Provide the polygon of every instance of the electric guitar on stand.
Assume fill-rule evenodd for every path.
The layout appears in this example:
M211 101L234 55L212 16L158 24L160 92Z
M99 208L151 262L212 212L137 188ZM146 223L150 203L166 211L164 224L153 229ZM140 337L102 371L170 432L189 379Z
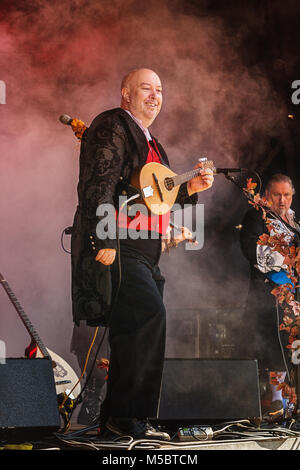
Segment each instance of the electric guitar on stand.
M39 336L9 285L2 274L0 272L0 281L9 298L28 332L31 338L31 343L25 350L25 356L30 359L37 357L45 357L52 360L53 371L56 390L57 395L62 394L67 394L72 391L72 398L76 398L79 395L81 388L77 375L67 362L65 361L59 356L49 349L45 347Z

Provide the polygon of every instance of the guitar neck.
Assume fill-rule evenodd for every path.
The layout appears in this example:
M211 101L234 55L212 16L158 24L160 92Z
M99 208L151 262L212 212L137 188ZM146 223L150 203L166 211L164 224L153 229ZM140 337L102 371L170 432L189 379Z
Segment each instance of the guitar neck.
M192 170L180 175L175 175L177 176L172 177L174 185L175 186L177 186L189 181L200 174L200 173L203 168L198 168L193 170Z
M197 177L203 169L208 168L214 170L214 166L212 161L206 161L205 163L204 161L202 167L197 168L189 171L180 175L173 176L172 178L174 186L177 186L189 181L195 177Z
M0 281L9 298L22 321L24 325L31 337L36 343L41 352L44 357L50 357L48 352L40 338L29 319L12 290L2 275L0 273Z

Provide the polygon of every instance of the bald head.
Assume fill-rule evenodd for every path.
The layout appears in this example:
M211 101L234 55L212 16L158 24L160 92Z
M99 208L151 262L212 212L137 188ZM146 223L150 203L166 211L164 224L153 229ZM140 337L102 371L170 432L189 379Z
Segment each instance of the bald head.
M135 75L142 69L135 69L131 71L126 75L124 76L122 81L121 84L121 93L123 89L123 88L127 88L130 84Z
M123 78L121 86L121 93L122 97L121 102L121 107L126 110L130 111L135 117L141 120L144 127L149 127L155 119L160 111L162 103L162 86L159 76L153 71L149 69L144 68L140 69L136 69L130 72Z

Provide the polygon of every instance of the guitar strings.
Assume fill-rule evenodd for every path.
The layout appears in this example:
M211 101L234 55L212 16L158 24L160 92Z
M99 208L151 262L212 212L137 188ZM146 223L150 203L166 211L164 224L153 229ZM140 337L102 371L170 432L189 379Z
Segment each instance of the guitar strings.
M209 162L205 162L205 163L202 168L196 168L186 173L189 174L193 174L195 171L195 176L197 176L198 170L206 169L207 168L211 168L212 163L210 160ZM171 179L169 180L173 180L177 177L183 175L176 175L176 174L172 176L165 176L163 179L159 180L158 179L158 184L165 184L166 180ZM175 187L173 186L174 187L170 189L172 189ZM166 188L166 189L170 190L167 188ZM179 184L175 185L176 186Z

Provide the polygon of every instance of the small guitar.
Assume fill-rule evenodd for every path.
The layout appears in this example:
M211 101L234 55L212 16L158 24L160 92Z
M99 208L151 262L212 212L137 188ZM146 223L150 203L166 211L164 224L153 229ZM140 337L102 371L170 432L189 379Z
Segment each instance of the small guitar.
M134 190L138 190L138 194L139 198L135 198L137 203L144 203L151 212L156 215L162 215L168 212L174 204L179 190L179 186L184 183L199 175L203 168L209 168L215 171L213 162L203 159L202 168L195 169L181 175L176 174L162 164L154 162L149 163L134 171L131 180L130 185ZM74 133L79 140L82 140L83 135L87 127L84 122L78 119L74 119L64 113L59 119L61 123L71 126Z
M134 188L138 190L140 197L136 202L143 202L151 212L156 215L162 215L168 212L174 204L179 190L179 186L184 183L199 175L204 168L209 168L214 170L214 166L212 161L204 161L203 166L180 175L178 175L162 164L154 162L148 163L141 168L134 171L130 184Z
M0 281L9 298L28 332L31 337L31 342L25 351L25 356L29 358L40 357L48 358L52 360L53 370L56 389L57 394L64 393L68 393L74 388L72 395L76 398L79 394L81 390L81 387L76 374L66 361L46 347L44 345L38 334L29 319L9 285L1 273L0 274Z

